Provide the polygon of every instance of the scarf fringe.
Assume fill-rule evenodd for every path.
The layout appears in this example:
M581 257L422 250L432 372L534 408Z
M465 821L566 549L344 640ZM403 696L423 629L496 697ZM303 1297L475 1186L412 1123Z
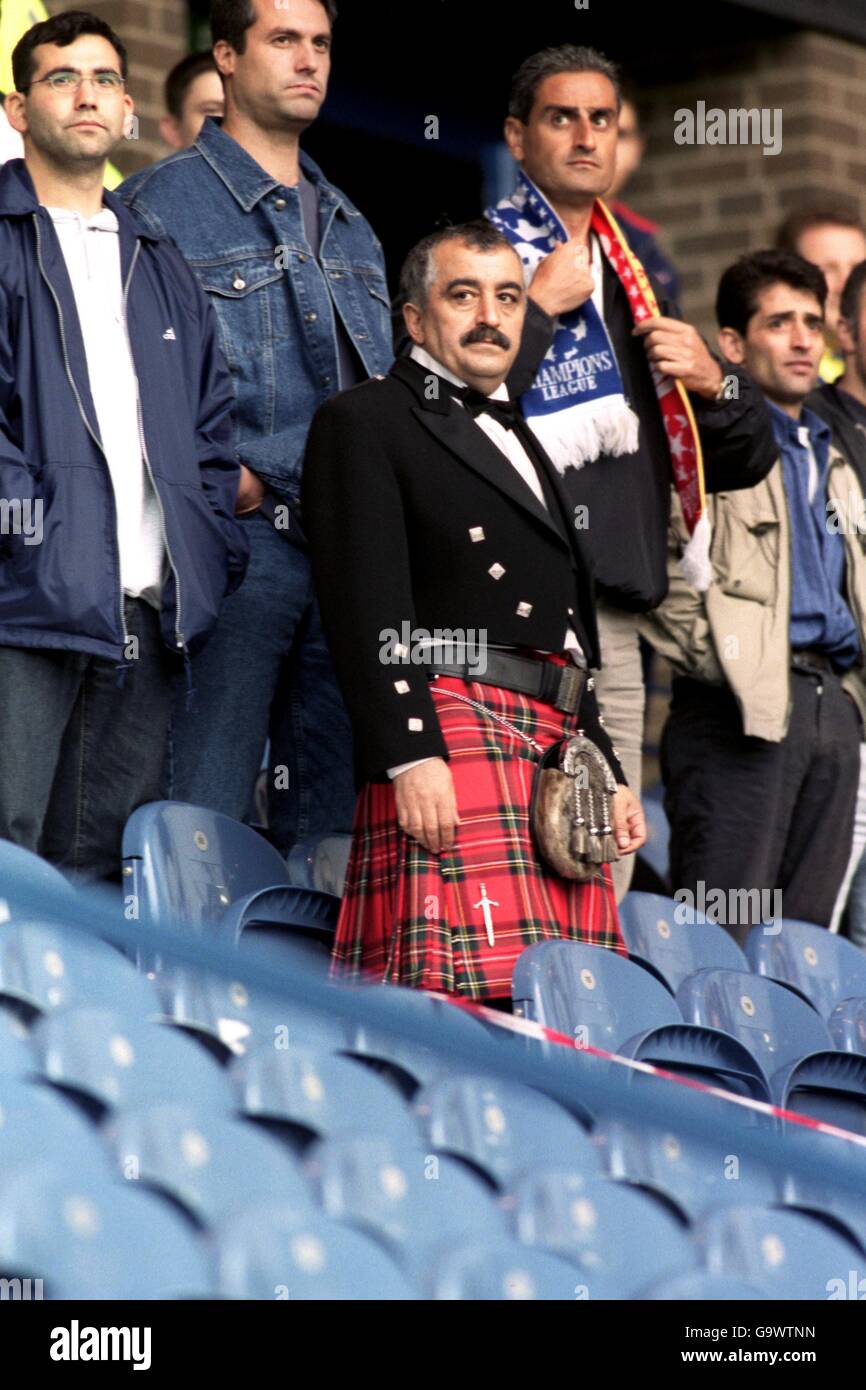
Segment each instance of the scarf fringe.
M704 512L699 518L680 559L679 566L681 572L688 583L699 592L706 592L712 584L713 574L710 556L711 528L708 516Z
M617 456L633 453L638 449L640 423L637 416L623 396L617 395L600 402L590 401L543 415L526 415L527 422L561 475L569 466L578 469L602 455Z

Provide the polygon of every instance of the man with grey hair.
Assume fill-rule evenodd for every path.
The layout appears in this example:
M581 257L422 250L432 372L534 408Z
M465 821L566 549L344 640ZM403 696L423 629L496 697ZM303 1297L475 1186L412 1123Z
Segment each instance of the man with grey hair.
M768 474L777 453L764 400L742 368L718 361L699 336L654 289L602 198L615 180L620 92L616 66L592 48L567 45L537 52L523 63L513 80L504 136L520 170L516 192L486 212L519 252L535 313L521 356L538 369L521 396L521 409L560 473L596 575L602 668L597 677L598 700L631 785L640 790L644 695L636 616L661 602L667 590L667 539L672 484L680 494L689 534L683 568L699 586L708 580L709 527L705 514L705 490L749 488ZM618 897L626 892L633 867L629 859L614 868Z
M521 265L506 237L482 220L434 233L410 253L402 277L405 323L414 346L384 377L341 393L320 409L313 422L304 463L303 512L325 632L352 723L361 793L334 951L336 972L487 1000L508 1000L514 963L525 945L560 936L622 950L609 869L599 865L583 883L562 877L541 859L530 830L530 799L537 756L581 726L605 753L616 783L611 820L619 854L632 853L645 839L642 808L627 784L598 716L587 664L598 664L592 580L557 472L510 400L506 381L521 342L526 302ZM460 636L484 638L484 670L441 650Z

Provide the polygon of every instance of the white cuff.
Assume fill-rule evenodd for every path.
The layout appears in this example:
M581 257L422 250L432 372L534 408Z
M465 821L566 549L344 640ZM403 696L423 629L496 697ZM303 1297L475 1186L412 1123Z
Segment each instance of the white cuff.
M394 767L387 768L387 776L392 780L402 773L421 765L426 762L434 760L431 756L411 761Z

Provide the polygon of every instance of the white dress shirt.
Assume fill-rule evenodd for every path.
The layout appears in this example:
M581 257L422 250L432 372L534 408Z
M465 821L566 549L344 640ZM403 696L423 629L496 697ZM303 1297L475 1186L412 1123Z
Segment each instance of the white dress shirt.
M536 468L515 431L508 429L492 415L482 412L475 417L475 422L487 435L495 446L505 455L545 509L547 505ZM466 385L420 346L414 345L409 355L423 367L464 390ZM563 641L563 648L578 665L585 666L586 662L581 646L573 630L567 626ZM387 775L392 778L431 759L421 758L386 770ZM490 396L490 400L509 400L509 394L504 382ZM600 260L597 290L600 294ZM461 398L455 394L454 399L462 406Z
M90 390L115 497L121 584L124 593L159 607L166 558L159 505L144 464L140 435L138 388L124 314L118 224L115 214L107 207L90 219L68 209L48 207L64 256L75 299L86 356Z

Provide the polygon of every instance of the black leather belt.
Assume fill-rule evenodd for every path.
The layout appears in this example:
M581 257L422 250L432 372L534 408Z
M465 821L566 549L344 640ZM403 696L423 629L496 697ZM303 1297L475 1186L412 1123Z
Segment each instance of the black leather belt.
M837 673L837 668L830 657L824 652L811 649L800 649L791 651L791 665L793 669L811 674L822 675Z
M538 659L522 657L488 648L485 653L486 665L482 675L474 663L458 663L432 662L427 666L428 676L442 674L499 687L536 698L565 713L574 714L579 709L587 677L587 671L578 667L570 661L564 666Z

